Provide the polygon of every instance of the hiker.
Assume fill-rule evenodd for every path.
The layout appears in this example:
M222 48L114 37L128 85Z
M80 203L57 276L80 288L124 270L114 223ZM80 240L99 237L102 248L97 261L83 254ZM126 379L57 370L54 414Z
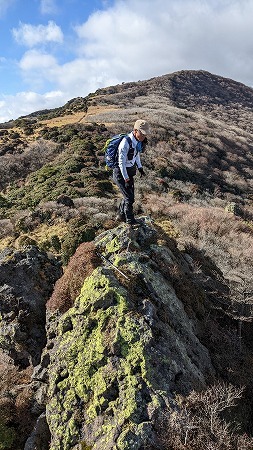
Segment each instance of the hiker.
M130 225L134 225L139 223L134 217L133 208L133 204L135 200L134 195L134 177L136 174L136 166L142 178L145 174L141 163L140 154L147 139L147 135L149 132L149 124L144 120L139 119L135 122L133 131L129 133L126 137L121 140L118 149L118 158L117 165L113 170L113 180L119 188L123 196L123 198L119 206L119 211L116 219L123 221ZM131 139L131 146L129 143Z

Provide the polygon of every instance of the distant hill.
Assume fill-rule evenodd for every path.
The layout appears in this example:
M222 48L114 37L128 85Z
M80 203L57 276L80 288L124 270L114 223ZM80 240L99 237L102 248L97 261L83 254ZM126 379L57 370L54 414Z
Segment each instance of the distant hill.
M0 154L4 162L0 170L0 187L4 190L8 183L17 182L22 184L27 176L47 162L53 161L56 154L60 152L64 159L67 149L73 154L73 147L79 146L78 155L83 159L82 150L87 156L87 147L92 148L93 161L96 166L102 156L101 151L103 144L110 134L130 130L137 117L144 117L150 122L152 132L150 143L153 157L149 158L148 165L167 181L173 179L190 182L196 185L199 190L219 190L233 195L245 197L252 194L252 161L251 157L253 146L253 90L243 84L203 71L182 71L148 80L123 84L100 89L84 98L79 97L71 100L65 105L59 108L35 112L26 117L22 117L8 124L8 130L3 123L0 133ZM45 158L38 160L33 143L38 142L39 138L47 142L46 146L54 145L53 152L49 149ZM71 196L78 196L80 192L72 189ZM53 191L47 199L56 199ZM57 165L62 163L57 156ZM15 162L12 155L16 155Z
M203 71L181 71L157 77L142 81L125 83L100 89L84 98L78 97L71 100L61 107L49 110L36 111L26 116L22 116L21 119L31 119L36 118L40 120L66 116L81 113L86 114L82 121L87 122L89 118L102 114L107 116L112 106L123 111L127 108L134 106L139 114L141 106L148 109L162 109L164 105L173 107L206 114L212 119L223 120L234 126L247 130L252 132L253 89L239 82ZM18 124L20 119L0 125L3 127Z
M127 83L98 90L90 100L91 104L98 104L103 105L113 104L127 107L134 106L138 107L145 106L149 109L161 110L169 106L186 110L192 112L197 112L206 115L215 120L220 120L248 131L252 131L253 89L246 86L241 83L203 71L181 71L172 74L156 77L146 81L140 81L136 83Z

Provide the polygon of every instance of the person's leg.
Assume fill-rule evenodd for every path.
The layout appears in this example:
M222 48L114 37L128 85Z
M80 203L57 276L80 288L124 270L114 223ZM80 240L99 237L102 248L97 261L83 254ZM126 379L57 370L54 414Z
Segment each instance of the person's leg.
M131 223L134 219L133 211L134 195L134 184L133 177L130 177L130 183L129 187L126 188L125 183L125 181L121 173L119 168L115 168L113 172L113 179L115 183L119 188L123 196L123 198L120 204L119 209L119 216L123 218L121 219L127 222L127 223Z
M133 177L130 177L129 187L125 188L126 190L126 194L124 202L124 209L126 220L127 223L130 224L134 221L133 204L135 200L134 197L134 181Z
M125 221L126 221L125 213L124 209L125 205L125 201L124 198L123 198L120 203L118 211L118 215L120 220Z
M118 209L118 213L116 219L119 220L124 221L125 223L126 219L124 209L125 201L125 197L124 193L125 183L119 168L115 168L113 171L113 179L114 183L118 186L120 190L123 195L123 199L121 201Z

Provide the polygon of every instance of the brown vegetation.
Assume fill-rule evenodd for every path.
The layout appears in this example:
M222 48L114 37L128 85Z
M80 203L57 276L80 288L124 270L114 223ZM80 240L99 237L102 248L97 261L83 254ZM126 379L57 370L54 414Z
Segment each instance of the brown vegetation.
M34 418L32 417L31 408L31 404L33 395L33 391L29 385L32 372L32 367L28 367L27 369L21 371L11 363L9 358L4 355L2 351L0 353L0 390L1 394L0 401L0 433L2 437L3 429L5 430L5 440L7 436L10 444L9 448L19 450L22 448L27 436L31 431Z
M99 259L95 252L94 243L83 243L78 248L75 253L71 258L69 263L63 275L56 283L54 291L47 303L47 309L51 312L58 311L62 313L66 312L73 304L76 298L79 294L85 278L88 277L99 264Z
M146 208L152 215L158 219L164 217L169 218L179 236L177 240L182 245L184 245L189 253L191 246L199 249L217 265L228 282L233 284L236 280L240 283L250 283L252 271L253 251L253 229L250 221L246 221L241 217L226 211L225 202L223 207L197 206L190 204L183 203L173 204L173 199L165 195L160 196L154 195L148 197L146 203Z
M239 400L242 398L243 390L224 383L220 383L210 387L205 391L198 392L193 391L185 398L179 396L177 399L177 407L174 412L168 414L164 421L164 435L162 441L162 448L165 450L201 450L205 449L212 450L251 450L253 445L253 440L246 435L239 435L238 432L237 424L233 422L231 409L235 407Z
M44 165L53 159L54 159L58 152L60 152L60 147L54 143L41 140L38 141L34 142L27 146L26 149L17 154L10 154L6 153L5 155L1 156L0 175L0 189L3 190L11 183L16 180L24 180L28 174L33 172L37 170Z

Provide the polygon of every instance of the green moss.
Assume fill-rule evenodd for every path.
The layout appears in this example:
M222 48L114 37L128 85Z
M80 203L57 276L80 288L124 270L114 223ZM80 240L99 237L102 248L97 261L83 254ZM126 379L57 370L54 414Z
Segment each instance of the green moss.
M11 428L8 427L4 424L0 422L0 450L5 450L12 447L13 442L15 438L15 431Z
M106 252L109 253L114 253L120 249L121 248L121 244L118 238L118 236L116 236L110 241L106 244Z
M96 243L98 248L103 248L103 253L108 254L114 253L122 249L122 241L125 241L125 229L120 230L119 227L117 228L116 229L116 235L115 233L115 229L110 232L107 231L103 233L99 236L99 239Z
M112 439L116 421L112 418L117 416L117 426L121 426L128 420L130 424L138 423L139 407L137 399L141 386L141 379L146 381L148 358L145 354L145 339L151 339L151 335L143 339L143 333L140 329L139 320L129 308L126 290L113 282L98 268L85 281L79 297L76 301L75 307L71 308L61 319L58 328L59 338L57 351L54 357L61 367L61 371L49 369L50 377L49 397L56 391L53 402L49 402L48 409L49 424L52 434L62 441L61 434L64 427L65 433L63 449L69 449L70 436L77 435L79 428L75 421L70 423L69 416L74 409L78 409L80 402L85 410L86 424L92 425L100 414L104 415L103 425L98 428L96 432L105 442ZM67 317L72 323L74 328L69 331L65 332L64 322ZM111 356L117 354L117 367L111 366ZM110 411L107 416L106 410Z
M132 431L127 429L122 432L117 441L117 449L120 450L127 450L131 449L138 448L137 446L138 442L138 438L136 436Z
M81 441L80 444L80 450L92 450L93 447L88 445L87 445L85 441Z

